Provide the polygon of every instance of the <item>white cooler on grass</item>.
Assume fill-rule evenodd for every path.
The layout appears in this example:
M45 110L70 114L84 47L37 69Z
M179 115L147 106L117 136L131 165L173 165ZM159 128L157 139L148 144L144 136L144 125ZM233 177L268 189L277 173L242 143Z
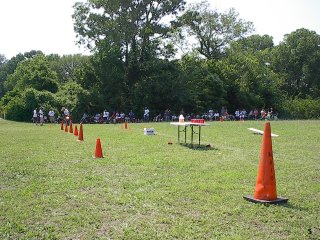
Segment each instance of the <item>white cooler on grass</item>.
M155 135L156 133L154 128L144 128L144 135Z

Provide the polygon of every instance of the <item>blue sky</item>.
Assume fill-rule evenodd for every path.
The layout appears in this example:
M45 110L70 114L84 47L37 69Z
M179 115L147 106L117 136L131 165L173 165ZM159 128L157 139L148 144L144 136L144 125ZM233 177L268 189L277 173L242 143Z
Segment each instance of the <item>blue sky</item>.
M76 40L71 15L74 13L72 7L76 0L0 0L0 54L4 54L8 59L19 53L23 53L32 50L40 50L47 54L56 53L61 55L65 54L84 53L84 49L75 45ZM242 19L253 22L256 29L256 33L261 35L266 34L273 36L276 45L282 40L284 35L303 27L315 31L320 35L320 0L213 0L208 0L212 8L216 8L220 11L224 11L232 7L234 7ZM200 2L195 0L187 0L188 3L195 2Z

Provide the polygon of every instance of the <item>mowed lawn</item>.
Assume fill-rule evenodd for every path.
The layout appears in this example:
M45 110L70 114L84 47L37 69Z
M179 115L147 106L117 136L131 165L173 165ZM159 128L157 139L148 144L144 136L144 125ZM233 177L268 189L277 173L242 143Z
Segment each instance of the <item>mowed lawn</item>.
M129 124L129 129L124 129L123 125L84 125L84 142L78 142L76 137L61 130L59 125L35 126L29 123L17 123L0 119L0 239L320 239L320 121L271 121L272 132L281 136L272 138L278 196L289 198L288 204L280 205L265 205L250 203L242 198L246 195L253 195L260 157L262 135L254 135L246 129L251 127L263 130L264 121L230 122L209 122L210 126L202 128L202 140L204 145L211 144L210 148L192 148L177 143L177 128L167 123L149 123ZM97 137L100 137L105 158L101 159L93 159ZM154 127L158 135L148 136L143 134L144 127Z

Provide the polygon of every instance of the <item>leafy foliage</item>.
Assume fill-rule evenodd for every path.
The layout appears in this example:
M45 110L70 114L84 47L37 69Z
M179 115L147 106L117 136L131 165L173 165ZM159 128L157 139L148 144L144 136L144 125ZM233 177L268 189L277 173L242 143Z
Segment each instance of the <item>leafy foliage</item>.
M6 91L10 91L16 88L22 90L27 87L31 87L40 91L43 90L49 91L53 93L57 92L58 86L57 76L55 72L51 70L45 56L41 54L42 55L37 55L30 59L20 62L15 70L13 74L10 75L4 85L6 90Z
M320 107L319 109L320 103L320 99L300 99L296 98L294 99L288 99L283 102L280 106L281 110L282 113L285 118L294 119L319 119L320 117Z
M81 87L81 85L73 81L71 81L61 86L60 91L56 94L56 98L59 105L59 109L64 106L67 106L68 110L70 111L72 115L74 120L79 120L81 117L82 112L87 110L85 106L89 99L90 93L86 90Z
M189 36L195 36L198 43L197 51L208 59L218 59L222 58L230 42L241 38L253 30L253 26L251 22L248 22L238 19L238 14L234 8L225 13L220 13L215 10L211 10L208 1L203 1L203 2L192 5L179 19L182 26L186 28Z
M11 91L6 94L2 100L4 107L5 112L6 110L6 115L8 119L19 121L31 121L32 111L37 108L42 107L47 113L50 109L54 109L57 111L56 107L57 105L57 100L54 94L50 92L46 91L39 91L35 89L31 88L27 88L22 92L15 90Z
M285 79L284 83L282 87L289 96L294 97L305 98L309 96L316 98L320 96L320 36L313 31L312 31L303 28L286 35L283 42L273 49L273 60L274 64L273 67L275 71L283 75Z
M74 120L79 120L83 113L94 114L106 110L128 113L131 109L136 113L136 117L142 117L144 107L151 109L151 118L168 108L174 113L184 112L200 114L212 109L218 111L223 106L228 108L231 113L236 109L271 108L276 109L284 117L297 118L318 118L317 104L320 97L320 36L312 30L299 29L285 36L283 41L275 47L271 36L249 35L253 29L253 24L239 18L238 13L233 9L223 13L211 9L207 1L192 5L185 10L185 0L168 0L164 1L150 0L89 0L75 4L73 17L75 30L80 44L86 44L92 51L92 56L73 55L61 56L54 54L46 56L41 51L33 51L18 55L7 61L0 53L0 112L6 112L9 119L28 121L33 109L41 106L58 110L63 106L71 110ZM183 49L185 44L189 50L181 56L176 54L178 48Z

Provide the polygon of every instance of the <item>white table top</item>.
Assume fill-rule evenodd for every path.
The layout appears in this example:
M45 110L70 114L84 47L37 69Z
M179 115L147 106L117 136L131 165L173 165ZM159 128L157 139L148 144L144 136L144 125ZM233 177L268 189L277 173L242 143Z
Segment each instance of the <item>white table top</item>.
M184 122L180 123L182 122L170 122L171 125L180 126L209 126L209 124L204 123L200 123Z

